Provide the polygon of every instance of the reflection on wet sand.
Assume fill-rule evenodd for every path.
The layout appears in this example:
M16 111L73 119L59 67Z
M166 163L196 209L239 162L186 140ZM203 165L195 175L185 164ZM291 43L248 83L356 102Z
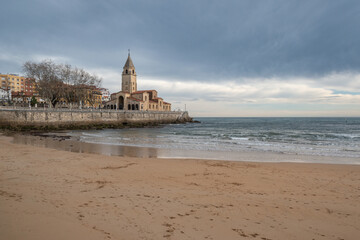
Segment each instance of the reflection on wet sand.
M93 153L114 156L135 157L146 158L150 158L159 157L158 153L158 149L154 148L139 147L125 146L121 146L101 144L87 143L82 142L75 139L68 139L61 135L51 135L50 137L46 135L39 136L17 134L13 136L14 140L13 141L14 143L31 145L41 147L51 148L59 150L63 150L80 153Z
M81 142L78 138L69 136L65 133L41 133L39 134L18 134L12 135L14 143L31 145L35 146L80 153L92 153L113 156L148 158L179 158L186 159L186 158L199 159L233 160L238 161L240 152L225 152L192 150L174 149L163 149L144 147L140 147L92 143Z

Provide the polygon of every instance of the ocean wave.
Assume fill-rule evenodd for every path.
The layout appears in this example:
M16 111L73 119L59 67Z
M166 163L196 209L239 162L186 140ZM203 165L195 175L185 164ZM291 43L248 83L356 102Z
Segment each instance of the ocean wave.
M92 131L84 131L72 133L75 136L80 136L80 141L119 145L173 149L210 151L209 150L237 152L245 150L284 152L294 154L301 154L305 153L310 155L360 157L360 119L352 119L352 126L344 125L345 121L341 119L322 118L320 119L257 119L243 118L219 119L211 118L213 119L200 119L201 124L191 125L167 125L162 128L132 129L112 129Z

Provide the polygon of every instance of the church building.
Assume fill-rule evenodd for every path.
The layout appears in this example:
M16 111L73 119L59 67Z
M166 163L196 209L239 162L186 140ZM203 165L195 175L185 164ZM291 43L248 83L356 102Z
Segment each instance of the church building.
M171 104L164 101L162 98L158 97L158 94L156 90L144 90L138 91L137 86L137 76L135 70L135 68L129 53L127 60L123 68L122 77L122 82L121 91L116 93L111 94L110 101L106 102L104 106L108 109L127 110L154 111L171 111Z

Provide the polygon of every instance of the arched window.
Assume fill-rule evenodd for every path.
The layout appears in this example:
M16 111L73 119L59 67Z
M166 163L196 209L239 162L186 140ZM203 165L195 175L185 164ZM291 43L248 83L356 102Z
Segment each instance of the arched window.
M126 71L126 74L128 74L128 70L126 69L125 73Z
M122 110L124 109L124 98L125 97L121 96L119 98L119 109Z
M132 70L133 75L134 74L134 70Z

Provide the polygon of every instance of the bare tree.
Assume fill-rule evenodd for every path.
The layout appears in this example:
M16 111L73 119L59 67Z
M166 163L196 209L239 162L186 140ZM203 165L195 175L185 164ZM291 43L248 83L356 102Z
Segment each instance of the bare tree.
M50 60L44 60L43 62L39 63L32 62L28 61L23 65L23 69L27 77L35 80L36 84L36 89L41 97L48 101L52 105L50 106L55 106L58 101L60 100L61 96L61 90L62 82L58 75L57 70L58 72L58 66Z
M93 75L80 68L74 67L68 64L57 64L50 60L44 60L43 62L37 63L29 61L23 65L23 70L28 78L34 79L36 83L36 89L41 97L43 98L54 107L63 98L70 106L74 103L85 102L87 99L87 91L89 86L94 86L96 87L100 86L102 79L95 75Z
M63 84L62 93L62 97L70 106L71 109L73 101L72 93L73 89L72 88L73 83L71 78L71 74L72 68L71 70L71 65L67 64L63 64L65 65L60 65L58 66L58 70L59 78L62 79Z
M92 106L92 99L89 98L93 96L92 95L88 93L91 92L93 88L99 87L101 83L101 78L95 75L92 75L82 69L77 68L75 67L72 72L73 85L74 85L75 92L74 97L76 100L85 104L86 102L91 104Z

